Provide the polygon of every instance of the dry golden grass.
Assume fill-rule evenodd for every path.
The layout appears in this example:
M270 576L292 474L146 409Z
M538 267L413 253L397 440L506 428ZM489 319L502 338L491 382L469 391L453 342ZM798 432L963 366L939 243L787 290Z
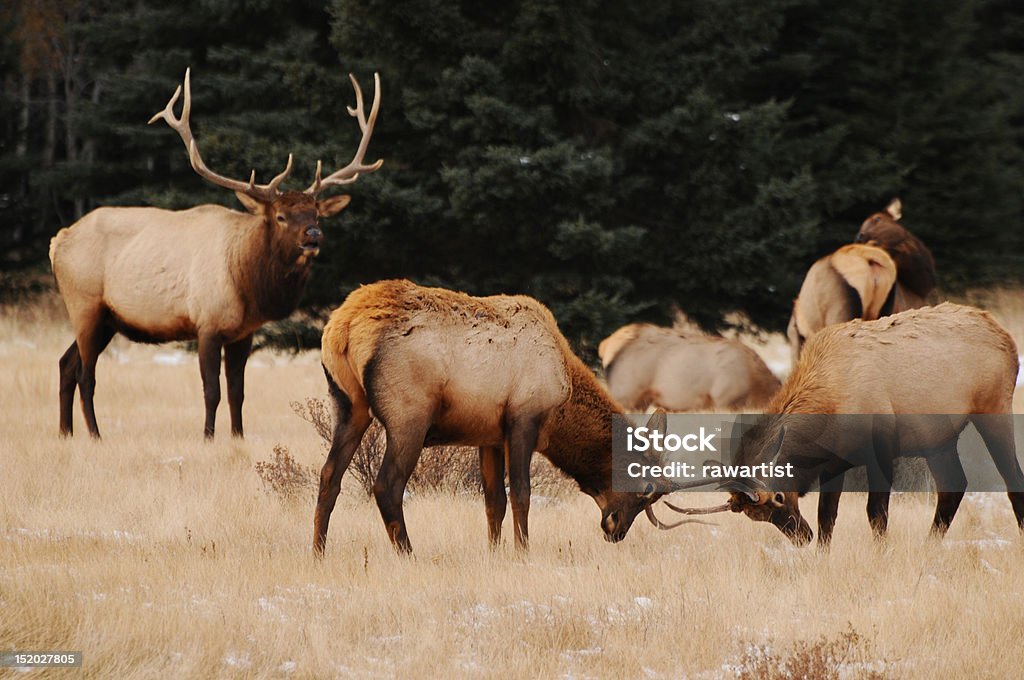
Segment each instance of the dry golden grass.
M517 677L865 677L1012 677L1019 674L1020 631L1024 628L1024 547L1004 495L968 497L945 542L927 539L932 500L915 494L894 497L889 538L878 544L869 536L862 494L845 496L831 553L791 547L774 528L731 515L717 518L718 525L658 532L641 520L618 546L602 541L597 506L583 495L533 500L530 555L488 550L480 496L415 494L405 503L415 558L394 555L372 502L348 479L333 519L326 560L311 559L312 490L291 499L268 491L254 468L284 442L299 466L319 466L323 456L319 436L288 405L325 392L316 354L287 358L261 353L253 357L247 377L247 440L231 442L223 405L216 444L203 443L200 379L193 355L177 365L153 362L156 357L175 357L176 349L115 343L99 363L97 406L104 442L57 439L57 359L71 339L58 307L49 302L0 312L0 649L82 649L86 662L81 670L47 671L47 676L83 678L424 676ZM687 498L710 505L718 496ZM812 517L815 498L802 501Z

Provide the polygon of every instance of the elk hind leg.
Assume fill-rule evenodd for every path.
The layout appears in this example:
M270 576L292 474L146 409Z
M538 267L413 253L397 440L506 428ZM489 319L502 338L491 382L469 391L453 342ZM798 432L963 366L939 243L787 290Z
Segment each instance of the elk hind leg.
M869 522L877 539L883 537L887 531L890 496L894 474L894 459L897 453L895 422L891 416L875 416L872 426L872 448L867 454L867 473L869 490L866 510Z
M984 414L972 416L972 420L982 437L989 451L991 457L1007 487L1007 491L1019 528L1024 532L1024 473L1017 458L1013 430L1013 416L1009 414Z
M818 548L827 549L830 545L832 536L838 512L838 508L843 488L844 476L841 472L838 476L826 479L823 474L820 483L820 490L818 502Z
M927 458L928 466L936 485L937 499L931 534L937 537L944 536L950 525L965 494L968 482L956 448L956 439L951 444Z
M59 361L60 377L59 389L60 417L60 435L67 437L73 435L73 408L75 391L77 387L81 361L78 349L77 341L73 341L67 350L61 357Z
M244 436L242 416L242 406L244 399L244 376L246 364L251 352L253 337L251 334L246 337L233 343L225 345L224 352L225 375L230 412L232 435L240 438Z
M492 548L500 545L501 529L507 508L507 497L505 487L505 453L503 447L480 447L480 462L484 496L490 543Z
M420 422L404 420L400 422L384 422L387 441L385 452L373 489L374 495L389 538L398 552L408 554L412 552L412 548L404 518L403 503L405 489L421 453L428 428L429 419L425 418Z
M352 397L341 390L328 373L327 375L329 395L334 407L334 427L331 447L324 465L321 471L318 498L314 516L314 531L313 544L314 556L323 557L329 523L339 493L341 481L371 421L369 408L363 395L354 391Z
M533 419L521 419L510 424L507 433L509 479L516 545L518 549L524 550L528 549L528 519L531 489L530 480L530 464L536 445L539 432L538 423Z

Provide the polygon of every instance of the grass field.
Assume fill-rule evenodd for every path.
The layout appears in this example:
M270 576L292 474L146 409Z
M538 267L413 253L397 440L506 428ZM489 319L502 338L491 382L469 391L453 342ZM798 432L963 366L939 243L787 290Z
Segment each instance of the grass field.
M96 401L103 443L85 438L76 405L77 437L63 442L57 436L57 360L71 339L58 301L0 308L0 650L82 650L84 668L58 671L0 671L3 677L145 678L212 677L299 678L326 677L747 677L1019 677L1024 610L1024 547L1005 495L977 494L968 497L944 542L927 538L933 500L926 495L895 496L886 541L871 539L861 494L845 495L831 553L792 547L776 529L732 514L715 518L716 524L659 532L640 519L621 545L602 541L597 505L579 493L535 497L531 513L531 552L523 557L511 549L508 519L505 546L493 553L488 548L482 499L474 494L412 494L405 506L415 557L394 555L372 502L347 478L334 517L325 561L310 557L314 492L306 487L292 499L267 489L255 467L283 443L303 467L320 467L324 453L317 433L290 410L289 403L325 393L317 354L288 357L258 352L247 372L247 440L231 441L223 402L214 445L201 441L202 392L195 358L173 347L139 346L117 339L100 360ZM1008 294L989 299L1021 343L1024 330L1024 297ZM722 501L713 494L688 498L699 504ZM814 495L802 501L813 527Z

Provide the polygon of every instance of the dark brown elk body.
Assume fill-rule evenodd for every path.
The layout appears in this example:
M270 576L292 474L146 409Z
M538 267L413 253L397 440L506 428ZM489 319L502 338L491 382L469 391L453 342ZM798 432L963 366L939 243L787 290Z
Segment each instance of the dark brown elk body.
M507 462L517 546L527 546L531 455L537 450L579 484L580 490L594 498L602 512L602 529L610 542L623 539L639 511L647 510L660 494L623 493L612 490L612 416L623 412L569 347L550 312L536 300L523 296L476 297L399 280L366 285L354 291L332 315L323 333L322 360L336 413L333 443L322 471L314 524L314 552L322 555L341 480L373 415L384 424L388 442L373 491L390 539L399 551L411 551L402 506L404 489L425 444L459 444L479 447L490 538L497 543L506 509L505 468Z
M902 216L902 206L899 199L893 199L884 211L872 215L863 222L855 239L856 243L867 243L883 248L895 261L897 269L897 279L905 299L903 309L916 308L924 305L936 286L936 275L934 258L931 252L919 238L907 230L898 222Z
M599 353L605 368L609 390L615 400L628 410L642 411L653 405L670 411L759 409L763 407L780 386L779 381L755 352L739 341L695 332L687 332L645 324L630 324L619 329L600 344Z
M379 107L379 82L369 120L364 117L361 93L356 83L357 108L349 111L358 118L364 135L353 162L323 180L318 163L315 183L304 192L277 190L291 170L291 163L267 185L255 185L255 171L248 182L229 179L207 169L189 128L190 100L189 76L186 72L184 110L178 119L172 109L181 91L180 87L164 110L149 122L162 118L182 136L195 172L213 183L235 191L247 213L209 204L178 212L148 207L112 207L95 209L73 225L60 231L50 243L50 261L76 337L60 361L60 432L66 436L72 434L72 408L76 386L80 391L85 421L92 436L99 436L93 403L96 359L117 332L142 343L197 339L206 410L205 436L213 437L216 409L220 400L219 371L223 351L233 434L241 436L245 365L251 349L253 333L268 321L284 318L295 309L323 240L317 218L334 215L347 205L350 197L343 195L317 201L315 195L325 187L353 182L361 172L375 171L381 162L368 166L361 164Z
M924 456L940 490L932 529L943 534L952 520L968 484L955 447L958 435L970 422L976 426L1006 486L1018 524L1024 530L1024 475L1016 458L1011 413L1019 357L1013 339L987 312L946 302L937 306L911 310L871 322L854 321L824 329L809 340L799 364L765 411L770 414L744 438L739 455L741 463L773 461L780 465L791 461L799 472L796 491L782 493L754 488L732 493L730 507L755 519L774 523L798 544L810 540L810 528L799 513L798 497L816 481L822 486L818 507L819 542L826 545L831 537L842 487L842 473L858 461L859 452L870 451L869 478L871 485L867 511L872 526L879 535L886 531L893 459L900 456ZM806 432L801 428L820 427L822 421L803 414L875 414L873 430L841 431L823 451L806 443L822 440L820 432ZM907 427L903 423L921 423L902 414L946 414L948 427ZM808 470L819 470L819 476L809 476Z

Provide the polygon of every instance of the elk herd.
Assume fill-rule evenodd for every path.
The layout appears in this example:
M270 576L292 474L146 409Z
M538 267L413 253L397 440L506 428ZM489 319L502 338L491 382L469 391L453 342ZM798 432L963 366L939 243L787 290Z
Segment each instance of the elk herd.
M793 368L782 384L756 352L738 339L636 323L619 328L598 346L607 387L571 349L548 308L522 294L481 297L392 279L355 289L331 316L322 334L322 363L334 417L333 438L321 474L314 516L313 551L321 556L342 479L373 417L386 429L386 446L373 491L388 537L399 552L412 551L402 507L405 488L425 445L456 444L477 447L490 542L497 546L510 497L515 545L527 547L531 457L538 451L596 501L607 541L621 541L641 511L658 528L672 528L656 519L652 507L667 494L696 484L650 484L642 493L613 486L612 417L656 407L648 426L665 428L665 411L759 411L764 417L741 439L740 462L792 462L799 471L794 488L774 488L767 479L733 477L720 484L728 502L713 508L668 508L687 515L730 511L773 524L798 545L811 541L814 532L799 511L799 497L818 485L818 542L826 546L831 538L846 470L866 464L870 469L867 515L876 535L886 531L892 466L899 457L924 457L939 489L932 530L941 535L948 527L968 486L955 444L961 431L973 422L1006 485L1018 526L1024 531L1024 477L1015 452L1012 426L1011 411L1019 358L1013 339L987 312L949 302L930 306L936 285L935 259L923 242L900 225L902 206L897 200L865 220L853 242L811 264L793 305L787 331ZM207 168L191 129L190 72L152 123L161 119L182 138L193 171L211 183L234 192L245 211L205 204L177 212L150 207L99 207L53 237L49 259L75 335L59 363L60 434L72 435L74 393L78 390L86 428L99 438L94 403L96 360L117 332L136 342L196 341L205 403L204 436L213 438L223 362L233 436L243 436L244 372L257 329L294 312L324 240L319 218L333 217L351 202L347 194L318 198L325 189L352 183L383 165L364 161L380 107L382 84L375 73L373 102L367 115L359 83L351 76L360 141L350 163L325 177L318 160L313 183L303 191L281 189L292 168L292 158L267 184L228 178ZM806 430L807 415L871 414L880 424L864 437L844 436L825 449ZM899 415L954 414L947 429L900 431ZM857 457L868 447L875 453L870 463ZM183 91L181 116L174 110Z

